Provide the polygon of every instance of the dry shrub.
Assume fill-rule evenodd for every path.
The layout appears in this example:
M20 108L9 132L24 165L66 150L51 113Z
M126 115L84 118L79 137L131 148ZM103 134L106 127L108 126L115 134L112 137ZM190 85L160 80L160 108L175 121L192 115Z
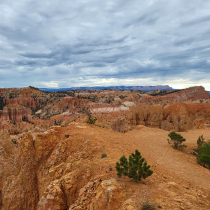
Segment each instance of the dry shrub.
M141 206L141 210L155 210L155 204L153 202L146 200L146 202L145 200Z

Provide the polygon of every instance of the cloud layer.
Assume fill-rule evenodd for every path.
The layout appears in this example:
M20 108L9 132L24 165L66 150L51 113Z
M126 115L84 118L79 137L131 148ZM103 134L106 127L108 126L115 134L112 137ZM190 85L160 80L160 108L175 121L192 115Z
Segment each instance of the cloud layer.
M104 85L155 85L168 84L175 88L181 88L196 85L202 85L210 90L210 0L175 0L171 1L165 0L132 1L118 0L112 1L86 0L69 1L47 0L40 1L30 0L9 1L1 0L0 7L0 87L20 87L32 85L38 87L66 87Z

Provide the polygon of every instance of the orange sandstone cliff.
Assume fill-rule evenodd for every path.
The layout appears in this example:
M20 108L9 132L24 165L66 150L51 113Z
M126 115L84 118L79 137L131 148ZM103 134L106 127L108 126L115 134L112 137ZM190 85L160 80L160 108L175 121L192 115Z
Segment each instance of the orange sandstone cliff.
M198 128L202 128L206 126L209 126L210 122L210 104L193 104L177 103L164 108L160 107L137 107L139 108L134 107L130 108L127 117L127 122L132 125L144 125L152 127L158 127L165 130L184 131L191 129Z
M149 101L156 101L160 100L169 101L175 101L180 102L188 100L205 99L210 99L210 97L207 91L205 91L204 87L200 86L196 86L194 87L193 87L185 89L172 93L162 96L157 96L143 97L140 101L140 102Z
M5 109L1 110L0 111L0 117L2 121L5 121L10 120L14 121L18 123L22 122L23 118L24 118L29 121L31 120L31 116L30 114L31 110L28 108L22 107L18 105L14 106L15 105L9 105L3 108Z

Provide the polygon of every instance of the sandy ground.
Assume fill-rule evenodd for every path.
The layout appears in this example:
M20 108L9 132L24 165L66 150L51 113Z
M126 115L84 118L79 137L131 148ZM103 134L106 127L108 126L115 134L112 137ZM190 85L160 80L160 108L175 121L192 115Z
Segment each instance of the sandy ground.
M202 167L196 163L196 158L190 155L174 149L168 144L167 140L169 132L160 129L152 128L140 127L140 130L135 130L128 133L125 136L129 138L130 136L130 140L135 147L139 149L148 161L154 164L152 165L157 165L163 169L168 171L181 178L196 185L205 189L210 190L210 171ZM186 145L191 148L196 147L196 143L199 136L203 135L206 139L210 139L210 129L203 129L199 130L192 130L188 132L179 132L186 140Z
M78 124L78 128L84 128L79 131L85 134L92 134L95 136L95 140L106 147L113 159L117 159L123 155L129 156L133 152L137 149L141 152L142 156L146 159L149 164L153 166L153 169L158 168L164 171L165 170L170 173L186 181L196 185L206 190L210 190L210 170L203 167L196 163L196 157L190 154L197 145L196 143L199 136L203 135L206 140L210 139L210 128L202 129L191 130L187 132L179 132L186 140L185 145L187 145L187 148L185 152L173 149L171 145L169 145L167 140L169 132L167 131L156 128L151 128L143 126L138 126L133 130L126 133L122 133L116 132L106 129L100 128L96 126L90 126L86 124Z
M130 190L130 197L142 196L142 192L150 192L154 199L160 203L163 209L210 209L210 171L196 163L196 157L191 154L193 152L192 148L196 147L196 143L199 136L203 135L206 140L210 139L210 128L195 130L191 130L187 132L179 132L186 140L187 149L184 152L174 149L169 145L167 139L170 132L155 128L150 128L143 126L138 126L133 130L126 133L121 133L91 125L85 124L74 125L75 127L68 130L71 126L66 128L66 133L71 132L79 133L88 139L91 139L92 146L100 146L101 150L101 153L106 153L108 157L104 161L98 154L93 158L102 163L101 168L102 173L110 173L110 178L111 177L117 178L115 169L114 168L116 163L123 154L127 157L137 149L138 149L151 167L154 172L152 176L143 181L144 185L139 185L127 178L120 179L123 183L127 183L127 185ZM113 167L113 172L108 172L107 168L109 165ZM106 161L107 166L103 165Z

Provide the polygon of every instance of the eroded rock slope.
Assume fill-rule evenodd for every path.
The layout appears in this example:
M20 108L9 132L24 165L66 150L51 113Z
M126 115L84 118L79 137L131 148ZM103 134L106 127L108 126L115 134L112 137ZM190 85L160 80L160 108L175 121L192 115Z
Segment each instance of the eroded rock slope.
M167 132L162 130L147 128L143 126L136 129L125 134L82 123L73 123L64 128L60 127L53 127L44 133L28 133L16 141L5 131L0 138L0 209L14 210L18 209L29 210L45 210L49 209L62 210L80 210L82 209L99 210L103 209L110 210L120 209L121 210L139 209L143 202L149 199L155 202L164 209L178 209L182 208L191 209L208 209L210 206L209 198L210 194L207 184L209 180L208 171L197 164L193 156L189 156L187 162L187 154L177 152L167 144ZM154 171L153 175L144 181L137 183L127 178L118 178L114 167L116 163L122 155L129 155L138 148L146 158ZM191 170L192 177L181 176L186 173L183 164L187 164L186 170ZM176 167L172 167L168 165L164 168L165 163L169 163L176 157ZM201 173L202 183L193 175ZM178 167L183 167L180 176L177 170ZM103 153L107 154L107 158L100 158ZM164 153L164 158L159 155ZM201 135L197 133L192 136ZM209 135L209 130L205 128ZM154 138L158 136L158 141Z

